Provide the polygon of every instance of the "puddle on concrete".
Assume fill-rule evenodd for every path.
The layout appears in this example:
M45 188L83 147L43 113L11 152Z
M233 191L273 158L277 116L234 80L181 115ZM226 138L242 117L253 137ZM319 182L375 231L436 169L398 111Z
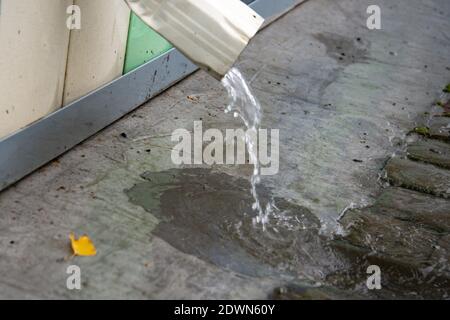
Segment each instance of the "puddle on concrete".
M194 255L201 259L236 272L251 276L271 275L281 273L311 279L317 281L323 280L326 274L343 268L342 263L327 245L327 240L319 236L320 222L309 210L280 198L272 199L270 191L262 186L258 190L261 202L266 203L272 200L277 209L266 225L264 231L262 226L252 221L256 213L250 208L253 202L252 195L248 192L250 184L247 180L205 169L174 169L157 173L148 172L141 175L146 181L132 187L127 193L131 202L144 208L156 216L161 221L153 233L183 252Z
M187 169L175 169L159 172L147 172L141 175L144 180L126 191L130 201L157 217L160 222L152 232L156 236L163 239L176 249L218 266L244 275L256 277L267 276L274 276L294 283L298 280L305 279L328 286L344 289L346 293L373 298L413 298L442 296L441 292L431 285L426 288L421 276L407 277L410 271L399 271L395 265L389 263L383 266L383 290L369 291L366 286L367 276L366 268L374 262L364 254L358 254L353 250L343 250L331 239L325 238L319 234L320 222L308 209L294 204L282 198L272 198L270 190L261 185L258 190L262 203L272 201L277 209L275 214L271 216L263 231L263 225L252 222L255 214L251 207L253 199L249 191L250 182L244 179L202 168L191 168Z

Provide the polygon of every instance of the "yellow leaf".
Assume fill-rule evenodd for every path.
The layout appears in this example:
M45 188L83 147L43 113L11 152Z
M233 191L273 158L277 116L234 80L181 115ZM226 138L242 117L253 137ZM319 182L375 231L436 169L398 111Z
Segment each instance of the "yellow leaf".
M86 236L82 236L78 239L75 239L75 236L72 232L70 235L71 245L74 252L74 255L81 256L95 256L96 254L96 249L93 243L89 237L85 235Z

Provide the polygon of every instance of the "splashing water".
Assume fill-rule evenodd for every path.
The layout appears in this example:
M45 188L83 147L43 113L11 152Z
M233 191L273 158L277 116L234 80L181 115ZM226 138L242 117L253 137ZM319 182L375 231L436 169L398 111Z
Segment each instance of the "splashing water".
M245 135L245 140L250 158L250 162L254 165L253 173L251 179L251 193L254 199L252 208L257 212L257 216L253 219L254 223L261 223L264 229L268 222L270 214L277 208L269 201L264 208L262 204L257 189L257 185L261 182L260 171L260 165L258 155L257 136L261 125L262 113L261 105L251 91L247 82L241 73L237 68L232 68L225 76L222 81L222 85L226 88L229 96L230 102L225 111L227 113L233 113L235 118L241 118L247 128Z

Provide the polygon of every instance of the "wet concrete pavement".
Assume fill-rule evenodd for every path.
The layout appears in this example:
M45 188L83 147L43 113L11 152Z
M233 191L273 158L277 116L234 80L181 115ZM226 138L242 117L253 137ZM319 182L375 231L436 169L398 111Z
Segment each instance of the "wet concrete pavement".
M242 56L238 66L247 77L264 109L263 128L280 129L280 172L276 175L263 177L261 191L266 202L273 197L277 205L285 209L285 215L274 220L265 233L251 224L250 165L176 166L171 162L172 132L180 128L193 130L194 121L203 121L203 128L231 129L241 127L241 122L223 113L226 103L226 92L204 72L198 72L66 154L0 194L0 297L7 298L251 298L448 297L448 186L446 160L448 141L447 118L440 116L435 101L448 98L441 91L450 80L449 3L444 0L381 2L383 30L371 31L366 28L368 1L309 0L261 32ZM71 253L68 236L71 231L91 236L98 250L97 257L69 259ZM365 286L367 265L379 263L385 273L382 290L369 292ZM83 290L75 292L66 289L66 267L72 264L81 266ZM422 136L410 133L419 127L429 128ZM360 208L343 212L348 207Z

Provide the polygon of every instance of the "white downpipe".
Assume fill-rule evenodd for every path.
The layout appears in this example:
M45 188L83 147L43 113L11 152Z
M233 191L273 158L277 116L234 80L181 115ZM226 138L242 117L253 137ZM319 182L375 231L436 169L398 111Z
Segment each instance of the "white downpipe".
M239 0L125 0L133 11L149 26L169 41L195 63L207 71L217 79L221 79L233 65L250 40L264 23L264 19L246 5Z

